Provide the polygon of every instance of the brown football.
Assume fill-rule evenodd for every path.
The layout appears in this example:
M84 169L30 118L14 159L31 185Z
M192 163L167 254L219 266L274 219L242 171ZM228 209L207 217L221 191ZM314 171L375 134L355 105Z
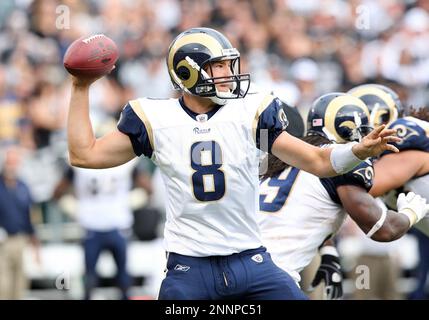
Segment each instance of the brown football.
M119 55L117 47L113 40L102 34L97 34L97 35L82 37L74 41L68 48L64 56L63 63L68 72L76 76L95 76L93 77L101 76L110 72L117 60Z

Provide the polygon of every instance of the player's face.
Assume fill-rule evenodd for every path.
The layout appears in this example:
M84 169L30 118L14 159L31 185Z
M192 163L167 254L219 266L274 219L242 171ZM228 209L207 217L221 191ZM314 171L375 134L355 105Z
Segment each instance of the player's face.
M205 71L207 72L210 77L216 78L221 77L226 79L220 79L216 81L229 80L230 80L230 78L233 74L231 70L231 60L224 60L222 61L217 61L212 63L208 66L207 67ZM230 83L218 83L220 84L216 84L216 86L217 90L223 92L227 92L231 90L232 88L232 84Z

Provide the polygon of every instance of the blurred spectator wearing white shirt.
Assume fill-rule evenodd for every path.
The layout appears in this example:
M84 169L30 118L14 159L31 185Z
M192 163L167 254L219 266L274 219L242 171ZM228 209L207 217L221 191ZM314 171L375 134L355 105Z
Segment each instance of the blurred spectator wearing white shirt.
M309 111L314 100L319 94L317 86L317 82L319 78L319 68L317 64L311 59L307 58L303 58L295 61L291 64L290 69L291 76L294 81L297 85L300 93L300 98L297 104L298 110L303 118L306 119Z

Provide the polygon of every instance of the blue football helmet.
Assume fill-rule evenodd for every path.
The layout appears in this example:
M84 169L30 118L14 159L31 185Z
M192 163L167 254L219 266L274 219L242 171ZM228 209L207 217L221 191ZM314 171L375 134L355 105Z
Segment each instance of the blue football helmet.
M362 137L368 134L372 129L369 125L369 110L363 101L349 94L335 92L323 95L315 100L309 112L307 122L307 135L320 135L334 142L341 143L353 141L360 141Z
M370 112L370 124L375 127L384 124L388 125L402 115L404 109L398 95L392 90L384 85L374 84L365 84L353 88L346 93L348 93L362 100L367 106Z
M193 95L210 98L214 102L221 105L225 104L228 99L233 99L242 98L247 94L250 84L250 74L240 74L240 54L238 50L232 46L228 39L222 34L214 29L206 28L191 28L178 35L173 41L168 49L167 60L168 71L172 82L175 89L183 91ZM210 63L224 60L232 60L230 65L232 76L226 77L210 77L206 70L211 67ZM216 84L226 83L230 84L230 92L221 92L216 89Z

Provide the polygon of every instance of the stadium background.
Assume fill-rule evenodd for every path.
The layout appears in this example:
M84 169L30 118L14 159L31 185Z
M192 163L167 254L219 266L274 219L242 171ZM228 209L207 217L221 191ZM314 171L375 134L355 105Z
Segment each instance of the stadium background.
M297 108L305 116L313 100L321 94L332 91L345 91L356 85L367 82L386 84L399 93L405 106L427 106L429 74L429 0L344 1L340 0L217 0L144 0L140 1L122 0L58 1L4 0L0 2L0 148L18 143L24 150L22 177L30 187L35 203L31 217L41 244L41 263L36 263L30 246L25 255L25 269L31 284L26 299L80 299L82 292L83 259L79 241L83 232L76 222L70 197L57 201L53 200L53 192L67 165L67 145L65 129L70 87L70 80L62 65L62 58L69 44L80 36L104 33L116 42L120 50L120 58L113 73L95 84L90 91L91 115L98 134L114 126L118 115L127 101L138 96L167 97L174 95L165 65L165 55L169 44L176 34L190 27L201 26L213 27L225 33L242 54L242 69L251 73L253 82L264 88L272 88L281 99ZM142 201L134 201L137 221L129 250L129 269L135 280L134 296L153 296L163 270L162 234L163 200L162 188L150 160L140 159L139 168L151 178L153 193ZM354 277L358 259L363 256L382 257L392 271L391 278L381 279L378 286L388 287L385 281L391 281L398 292L393 298L407 299L416 287L419 261L428 261L428 255L419 257L416 237L411 234L391 244L378 245L364 240L353 223L347 223L341 231L339 245L347 278L345 282L345 299L357 298ZM110 256L102 256L98 268L103 278L97 298L116 298L111 279L114 269Z

